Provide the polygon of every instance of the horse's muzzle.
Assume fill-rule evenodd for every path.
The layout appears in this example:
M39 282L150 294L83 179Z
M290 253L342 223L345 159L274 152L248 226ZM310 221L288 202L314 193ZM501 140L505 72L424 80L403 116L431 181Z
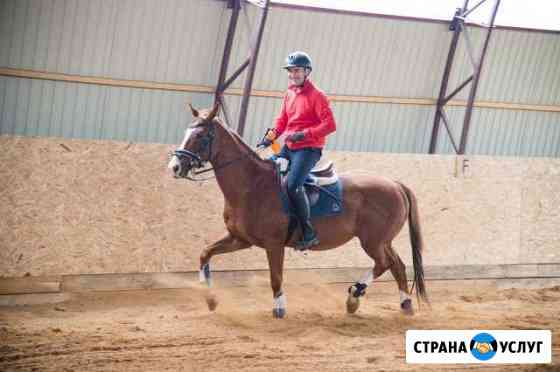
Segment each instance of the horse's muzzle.
M171 159L168 165L168 169L172 172L173 177L178 178L186 178L192 168L192 162L185 158L181 159L174 155Z

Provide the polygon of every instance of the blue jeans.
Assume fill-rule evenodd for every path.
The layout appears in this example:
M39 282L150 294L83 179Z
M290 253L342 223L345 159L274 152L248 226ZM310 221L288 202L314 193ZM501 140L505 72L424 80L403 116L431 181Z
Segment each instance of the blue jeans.
M288 193L292 198L298 187L303 186L303 185L312 168L313 168L320 159L322 154L322 149L309 147L295 150L290 150L285 144L277 156L287 159L290 163L290 165L287 182Z

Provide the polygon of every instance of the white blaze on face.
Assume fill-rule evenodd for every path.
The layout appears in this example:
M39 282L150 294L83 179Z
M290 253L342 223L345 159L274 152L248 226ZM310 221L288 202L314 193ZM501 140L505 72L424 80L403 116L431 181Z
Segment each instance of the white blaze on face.
M190 128L186 130L184 139L179 147L179 149L184 149L186 144L188 141L191 135L195 129L194 128ZM170 161L168 165L168 169L173 170L173 168L177 166L180 171L180 162L177 156L173 156Z
M192 128L190 128L186 130L184 139L179 148L182 149L184 149L190 137L194 131L196 129Z

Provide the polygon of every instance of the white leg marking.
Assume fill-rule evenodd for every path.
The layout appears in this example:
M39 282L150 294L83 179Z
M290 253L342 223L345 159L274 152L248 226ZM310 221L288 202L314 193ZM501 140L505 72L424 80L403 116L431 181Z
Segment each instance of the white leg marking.
M202 283L206 282L206 283L209 288L212 287L212 282L210 269L209 264L205 264L201 270L199 272L199 281Z
M373 280L373 269L370 269L365 275L359 282L359 283L364 284L367 286L369 286L372 284Z
M400 303L402 304L405 300L410 299L410 296L405 292L401 290L400 291Z
M274 298L274 303L273 308L276 309L286 309L287 305L287 300L285 294L281 293L283 294L276 298Z

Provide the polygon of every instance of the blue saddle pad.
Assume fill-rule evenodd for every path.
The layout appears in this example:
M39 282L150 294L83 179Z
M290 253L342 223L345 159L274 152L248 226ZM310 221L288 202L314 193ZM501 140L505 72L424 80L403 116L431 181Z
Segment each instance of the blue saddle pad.
M339 178L336 183L330 185L320 186L316 185L314 180L311 176L306 179L305 186L306 192L309 199L310 205L311 218L330 216L335 216L341 214L343 210L343 190L341 182ZM288 215L295 216L294 212L291 209L291 204L285 188L281 186L281 198L284 212Z

